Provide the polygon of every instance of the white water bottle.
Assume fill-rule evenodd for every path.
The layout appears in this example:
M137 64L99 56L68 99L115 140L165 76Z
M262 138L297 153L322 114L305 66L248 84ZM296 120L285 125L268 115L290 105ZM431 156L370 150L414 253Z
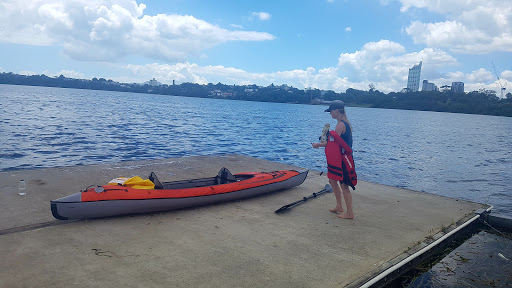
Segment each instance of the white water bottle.
M26 195L26 182L24 180L20 180L19 185L19 195Z

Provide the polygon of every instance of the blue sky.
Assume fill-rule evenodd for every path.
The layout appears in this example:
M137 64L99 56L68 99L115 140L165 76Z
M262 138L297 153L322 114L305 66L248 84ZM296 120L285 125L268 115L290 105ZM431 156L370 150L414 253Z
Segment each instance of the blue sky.
M504 85L510 93L512 77L512 0L387 0L231 1L178 0L161 1L103 0L3 0L0 4L0 72L8 72L91 79L95 76L122 82L144 82L154 78L165 84L189 82L202 83L277 85L286 84L299 88L314 88L343 92L349 88L368 90L369 84L386 93L400 90L406 86L408 69L423 60L422 79L440 86L456 81L464 81L466 92L482 89L498 90ZM494 64L501 83L497 79L492 63Z

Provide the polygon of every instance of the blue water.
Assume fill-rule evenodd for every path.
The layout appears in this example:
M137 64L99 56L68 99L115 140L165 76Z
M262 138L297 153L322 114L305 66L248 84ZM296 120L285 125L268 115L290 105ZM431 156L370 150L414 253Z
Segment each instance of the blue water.
M316 141L325 123L336 124L322 106L254 102L115 92L39 87L0 85L0 171L103 163L136 160L236 153L322 171L326 171L324 150L311 148L311 143ZM354 156L359 179L373 182L494 205L494 211L512 216L512 118L475 115L347 107L347 114L352 123L354 143Z

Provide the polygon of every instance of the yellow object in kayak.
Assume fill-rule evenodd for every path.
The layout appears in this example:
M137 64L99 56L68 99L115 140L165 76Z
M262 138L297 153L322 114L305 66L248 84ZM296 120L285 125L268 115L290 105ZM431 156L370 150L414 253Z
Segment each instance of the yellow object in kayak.
M123 183L123 186L132 187L130 188L139 189L153 189L155 188L155 184L151 181L148 179L142 179L141 177L137 176L130 178Z

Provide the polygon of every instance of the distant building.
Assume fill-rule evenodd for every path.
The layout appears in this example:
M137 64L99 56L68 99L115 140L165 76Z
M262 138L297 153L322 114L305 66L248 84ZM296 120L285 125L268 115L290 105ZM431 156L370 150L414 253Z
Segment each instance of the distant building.
M151 80L150 80L148 84L151 86L159 86L159 82L154 78Z
M422 89L422 91L437 91L439 90L437 86L433 83L428 82L428 80L423 80Z
M422 61L420 61L419 64L414 65L413 67L409 69L407 88L407 89L412 92L417 92L419 89L420 77L421 73Z
M452 82L451 88L451 92L456 93L464 93L464 83L462 82Z
M222 96L222 93L224 93L220 90L212 90L214 91L210 91L210 95L213 96Z

